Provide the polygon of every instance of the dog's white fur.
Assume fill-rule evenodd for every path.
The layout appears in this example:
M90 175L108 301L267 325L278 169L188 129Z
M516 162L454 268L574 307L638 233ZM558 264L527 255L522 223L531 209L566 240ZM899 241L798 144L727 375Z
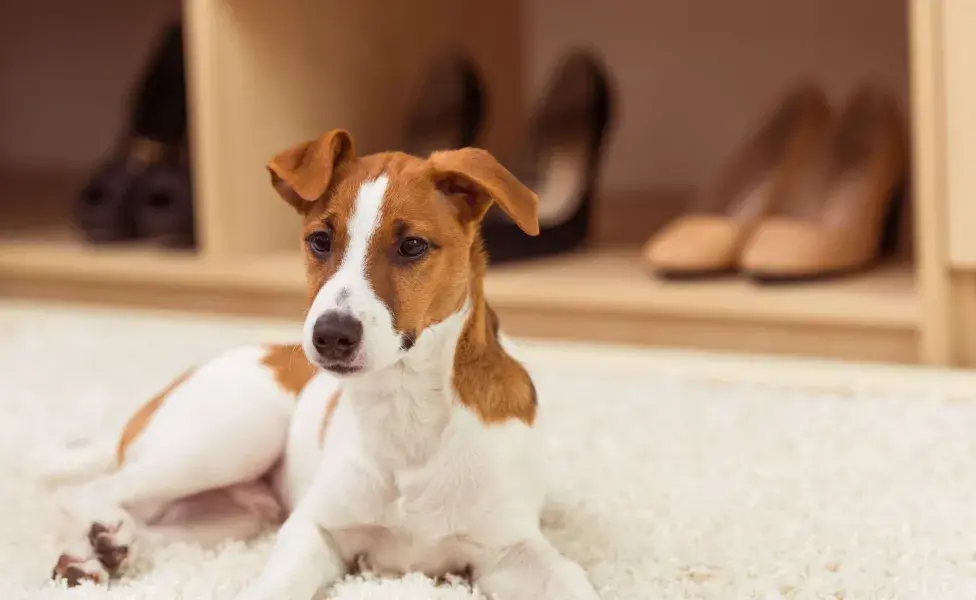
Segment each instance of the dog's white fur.
M255 481L284 457L271 482L288 515L279 531L265 570L240 595L238 600L310 600L316 591L346 574L349 564L361 557L376 571L395 574L418 570L433 576L470 567L474 581L483 592L504 599L597 599L582 569L555 550L540 532L539 519L545 492L544 460L533 427L518 419L487 425L458 400L452 381L455 348L471 308L469 302L448 318L422 331L409 353L402 350L389 310L374 294L365 275L365 253L383 203L386 177L363 184L351 219L348 249L338 272L321 288L312 304L304 327L303 348L313 358L312 326L320 315L329 310L348 311L363 322L362 375L341 378L321 371L305 387L296 401L278 385L271 370L262 365L263 348L246 348L227 353L196 371L165 400L118 470L71 490L69 504L80 536L89 523L123 523L118 538L134 535L137 522L196 537L251 536L275 513L274 499ZM234 514L220 513L227 526L215 526L216 517L189 527L174 526L209 494L221 496L237 509ZM341 396L319 446L319 431L329 400L341 386Z

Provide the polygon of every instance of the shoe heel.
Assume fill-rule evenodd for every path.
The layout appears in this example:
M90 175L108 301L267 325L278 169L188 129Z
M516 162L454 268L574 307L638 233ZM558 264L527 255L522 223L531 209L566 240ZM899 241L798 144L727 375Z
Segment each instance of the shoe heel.
M616 108L616 88L608 69L598 56L585 49L578 49L569 53L558 67L534 110L523 149L522 169L527 173L519 178L540 195L540 204L555 201L556 213L550 212L548 220L540 219L540 235L528 238L512 223L497 211L488 213L482 225L481 236L491 265L541 258L581 250L589 244L592 217L603 158L613 126ZM561 190L558 198L545 198L547 178L556 175L552 158L569 149L570 159L578 162L571 169L577 177L570 190Z
M882 225L882 231L879 241L879 256L883 258L891 257L897 252L902 228L902 222L907 203L906 195L909 187L906 179L892 189L892 199Z

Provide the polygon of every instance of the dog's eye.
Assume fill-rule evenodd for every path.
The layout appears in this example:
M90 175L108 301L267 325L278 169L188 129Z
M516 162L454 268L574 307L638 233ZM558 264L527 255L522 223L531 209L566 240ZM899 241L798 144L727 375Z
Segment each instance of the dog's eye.
M319 257L327 256L331 250L331 245L332 241L330 233L323 231L312 233L307 239L307 243L313 254Z
M429 245L427 241L416 237L409 237L402 241L398 249L398 254L403 257L414 259L421 257L427 252Z

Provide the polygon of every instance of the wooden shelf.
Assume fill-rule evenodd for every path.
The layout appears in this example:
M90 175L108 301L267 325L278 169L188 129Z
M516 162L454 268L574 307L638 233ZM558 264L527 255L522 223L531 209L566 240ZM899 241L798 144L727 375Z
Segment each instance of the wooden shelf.
M58 234L47 238L23 241L0 238L0 295L165 309L272 316L299 316L304 307L304 285L300 258L293 254L241 255L233 259L209 260L192 252L168 250L141 244L101 246L92 246Z
M758 286L737 278L687 283L664 282L643 274L635 250L610 249L491 269L485 289L509 333L531 337L578 339L626 343L755 350L908 362L914 360L919 314L912 269L906 265L889 265L864 275L828 282L787 286ZM134 246L93 247L58 237L45 240L23 241L0 240L0 290L7 295L83 300L152 307L299 317L305 306L306 292L301 258L295 252L237 256L232 259L207 259L191 254Z
M636 251L632 249L613 249L547 260L532 264L496 268L487 282L487 291L495 301L510 307L577 311L582 314L606 312L637 317L651 314L679 319L692 318L724 319L771 323L797 323L909 329L917 327L919 312L914 291L913 271L909 265L888 265L860 276L822 282L772 286L760 286L738 277L690 282L663 281L649 276L643 271Z
M153 287L158 286L213 292L223 290L229 293L260 289L285 292L304 291L301 258L293 253L258 255L242 255L234 259L208 260L190 251L169 250L146 244L125 244L94 246L59 235L53 235L43 240L21 241L0 239L0 278L54 281L67 285L73 283L91 283L109 286Z
M494 270L485 287L507 331L523 336L753 353L801 355L840 359L910 363L919 361L918 340L921 315L912 268L908 265L887 265L862 275L828 282L763 287L735 277L710 281L671 282L654 279L643 272L636 250L605 250Z
M650 314L678 318L709 318L775 323L801 323L901 329L916 328L919 316L910 265L887 265L866 274L833 281L761 287L737 276L696 282L668 282L648 276L642 270L634 250L612 249L492 268L486 281L486 290L493 303L504 308L575 311L580 314L609 313L637 317ZM47 240L23 241L0 241L0 278L48 280L64 283L83 282L127 286L151 286L162 285L206 291L270 291L305 294L305 285L301 257L294 253L242 256L232 260L207 260L187 252L161 250L151 246L131 245L95 247L57 236Z

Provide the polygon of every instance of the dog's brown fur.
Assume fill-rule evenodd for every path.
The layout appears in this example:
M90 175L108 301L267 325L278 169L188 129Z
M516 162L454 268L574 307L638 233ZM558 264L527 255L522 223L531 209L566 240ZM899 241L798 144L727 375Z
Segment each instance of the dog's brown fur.
M292 344L288 345L274 345L270 346L266 355L261 362L273 372L276 381L282 389L296 396L300 393L315 374L315 369L308 361L300 345Z
M331 250L325 258L306 251L309 302L340 267L348 242L346 228L362 185L384 174L388 179L383 210L367 251L367 276L376 295L390 308L396 330L409 338L458 311L467 299L471 302L471 315L458 344L453 382L464 404L488 424L516 418L531 424L535 417L535 390L525 370L500 347L497 337L497 321L486 304L481 286L487 264L479 233L480 221L494 201L528 234L538 234L537 197L485 151L472 148L434 153L426 159L395 152L356 157L349 134L335 129L312 141L304 142L279 154L269 164L274 186L283 197L303 215L303 239L320 232L331 236ZM426 239L431 249L421 261L407 262L396 254L401 241L410 235Z
M174 380L165 388L153 397L132 416L123 430L117 448L116 454L117 464L122 465L125 460L126 453L129 447L143 432L156 412L168 396L192 374L194 370L188 370Z

